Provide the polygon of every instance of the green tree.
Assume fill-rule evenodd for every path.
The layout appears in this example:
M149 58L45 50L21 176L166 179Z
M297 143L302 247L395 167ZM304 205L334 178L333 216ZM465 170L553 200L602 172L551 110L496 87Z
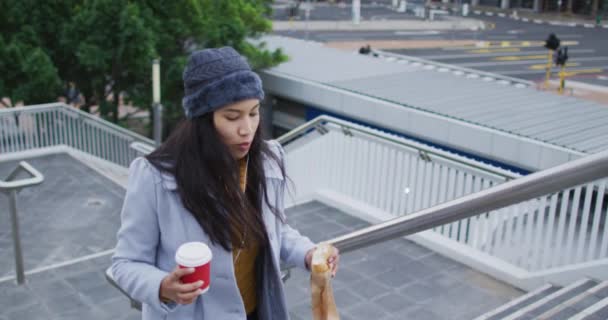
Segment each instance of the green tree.
M254 69L259 69L275 65L287 59L280 50L272 51L266 50L263 43L259 45L253 45L246 38L255 38L271 30L272 26L268 18L271 14L270 0L235 0L227 1L205 0L190 0L175 2L156 2L149 7L155 17L161 17L155 21L163 21L155 26L155 33L162 44L156 47L161 58L162 98L165 109L165 133L169 133L182 117L181 100L183 94L182 73L189 53L197 49L219 47L228 45L247 56ZM141 102L150 105L150 100Z
M48 22L57 15L61 15L60 10L50 9L56 15L51 15L48 10L50 6L44 3L39 6L31 8L22 2L16 1L0 1L0 66L0 97L9 97L12 103L4 107L11 107L15 102L23 101L32 104L54 101L60 88L61 82L58 67L53 60L53 53L47 50L46 35L55 31L54 26ZM41 23L35 24L30 21L41 19Z
M253 67L257 69L275 65L287 59L280 50L269 51L261 44L255 45L247 41L271 30L270 15L270 0L233 0L227 1L205 0L155 1L70 0L62 1L7 0L0 2L0 71L3 75L0 81L0 95L9 97L14 101L22 100L27 104L54 101L61 92L61 86L73 81L86 99L85 111L93 104L99 105L103 117L118 123L118 95L122 94L135 105L148 110L151 104L151 63L154 58L161 58L162 103L165 107L165 124L169 131L182 116L181 101L183 94L182 73L188 54L197 49L230 45L248 57Z

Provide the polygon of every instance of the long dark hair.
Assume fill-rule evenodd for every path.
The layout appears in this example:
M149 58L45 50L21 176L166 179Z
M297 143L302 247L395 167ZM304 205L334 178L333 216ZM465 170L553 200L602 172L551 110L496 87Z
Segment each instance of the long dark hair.
M248 154L247 186L244 194L240 189L238 163L231 155L227 146L221 141L213 123L213 113L208 113L199 117L183 120L174 130L165 142L145 158L160 171L171 175L176 179L177 190L183 205L196 219L213 244L219 244L228 251L232 248L232 238L240 239L239 228L246 228L247 240L254 240L263 247L267 242L267 235L262 216L263 200L267 204L275 216L282 220L282 215L276 207L272 205L268 198L264 161L275 161L280 169L285 182L285 171L282 159L273 152L264 141L260 128L256 132Z

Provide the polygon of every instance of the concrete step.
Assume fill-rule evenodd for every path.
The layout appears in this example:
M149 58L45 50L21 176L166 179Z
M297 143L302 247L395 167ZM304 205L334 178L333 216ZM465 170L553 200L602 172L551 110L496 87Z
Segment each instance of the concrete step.
M603 320L608 319L608 297L603 299L572 317L568 320Z
M547 284L539 288L515 299L506 304L476 318L473 320L498 320L515 312L557 291L561 288L550 284Z
M515 312L508 316L503 318L503 320L519 320L538 319L539 316L566 301L597 285L596 281L589 279L582 279L547 296Z
M539 320L558 319L568 319L580 313L584 310L597 303L608 296L608 281L605 281L565 301L537 317Z

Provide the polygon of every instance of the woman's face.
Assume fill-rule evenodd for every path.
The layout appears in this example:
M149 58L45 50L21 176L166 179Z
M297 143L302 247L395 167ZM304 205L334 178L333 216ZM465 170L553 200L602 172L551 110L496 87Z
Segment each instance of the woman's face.
M259 110L260 107L258 99L248 99L224 106L213 113L213 123L222 141L229 149L232 156L236 159L241 159L246 156L251 146L255 134L258 128L260 119Z

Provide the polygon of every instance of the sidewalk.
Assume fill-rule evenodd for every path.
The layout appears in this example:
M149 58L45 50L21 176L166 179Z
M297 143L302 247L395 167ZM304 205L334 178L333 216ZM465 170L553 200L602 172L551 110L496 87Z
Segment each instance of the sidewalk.
M381 21L367 20L362 21L357 25L353 24L351 20L325 21L273 21L273 31L289 31L304 30L315 31L330 30L353 31L402 30L481 30L485 29L485 23L479 20L470 18L451 18L450 20L440 21L406 20L387 20Z
M596 102L608 107L608 87L589 84L566 79L565 88L563 95L566 96L571 96ZM537 88L551 93L558 94L559 80L554 79L549 81L549 89L544 89L544 82L538 82Z

